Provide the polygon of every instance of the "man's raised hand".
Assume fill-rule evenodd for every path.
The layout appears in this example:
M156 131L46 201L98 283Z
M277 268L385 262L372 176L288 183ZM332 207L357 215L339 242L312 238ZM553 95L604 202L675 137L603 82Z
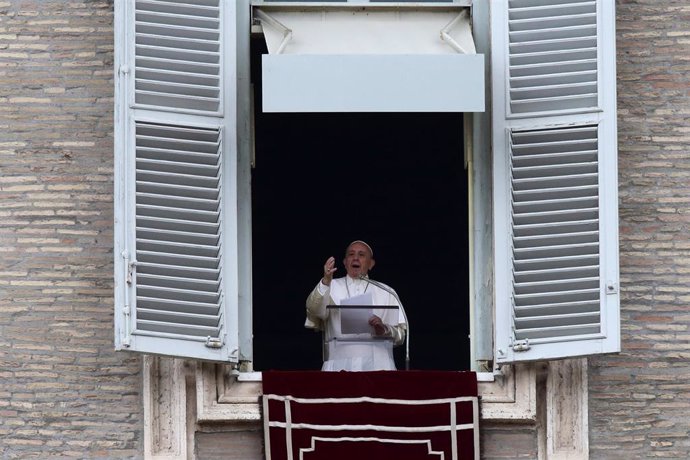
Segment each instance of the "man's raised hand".
M333 278L333 274L337 269L335 266L335 258L331 256L327 260L324 265L324 274L322 280L322 284L329 286Z

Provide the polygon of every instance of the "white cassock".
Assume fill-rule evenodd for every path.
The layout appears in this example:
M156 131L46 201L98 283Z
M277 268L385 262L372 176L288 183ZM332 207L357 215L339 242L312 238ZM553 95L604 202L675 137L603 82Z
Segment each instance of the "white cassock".
M346 276L332 280L330 286L326 286L320 281L308 297L306 303L307 317L305 323L305 327L324 331L324 362L322 371L335 371L344 370L353 371L396 370L391 345L401 345L405 337L406 325L403 313L400 308L376 308L375 306L399 306L398 300L391 293L361 279L356 279ZM328 305L340 305L344 300L369 293L372 297L373 314L380 317L388 330L385 335L389 340L361 340L355 340L361 335L350 335L341 333L340 309L327 308Z

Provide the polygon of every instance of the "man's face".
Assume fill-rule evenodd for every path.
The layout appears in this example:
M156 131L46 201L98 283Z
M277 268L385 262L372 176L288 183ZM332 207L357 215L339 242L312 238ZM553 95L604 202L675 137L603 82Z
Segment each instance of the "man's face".
M354 243L347 248L343 262L348 276L353 278L357 278L362 275L366 275L370 269L374 266L375 262L367 246L361 243Z

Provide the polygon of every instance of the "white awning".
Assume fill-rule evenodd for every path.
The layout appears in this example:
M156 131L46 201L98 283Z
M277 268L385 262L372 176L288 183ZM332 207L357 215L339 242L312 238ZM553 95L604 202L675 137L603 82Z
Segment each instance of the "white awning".
M268 112L436 112L484 111L484 55L477 55L472 37L468 9L413 9L359 8L277 9L268 11L262 7L254 9L254 17L261 22L269 53L263 56L263 111Z

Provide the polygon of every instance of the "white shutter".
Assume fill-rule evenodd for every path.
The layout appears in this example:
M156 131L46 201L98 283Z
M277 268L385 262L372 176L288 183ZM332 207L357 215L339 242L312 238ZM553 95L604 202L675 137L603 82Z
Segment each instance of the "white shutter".
M618 265L614 9L612 2L603 0L492 0L492 53L494 201L494 228L496 291L496 362L501 363L566 357L620 351L620 331L618 283Z
M115 342L118 349L222 361L237 361L237 252L236 199L235 40L235 2L223 0L130 0L116 3L116 29L115 216Z

